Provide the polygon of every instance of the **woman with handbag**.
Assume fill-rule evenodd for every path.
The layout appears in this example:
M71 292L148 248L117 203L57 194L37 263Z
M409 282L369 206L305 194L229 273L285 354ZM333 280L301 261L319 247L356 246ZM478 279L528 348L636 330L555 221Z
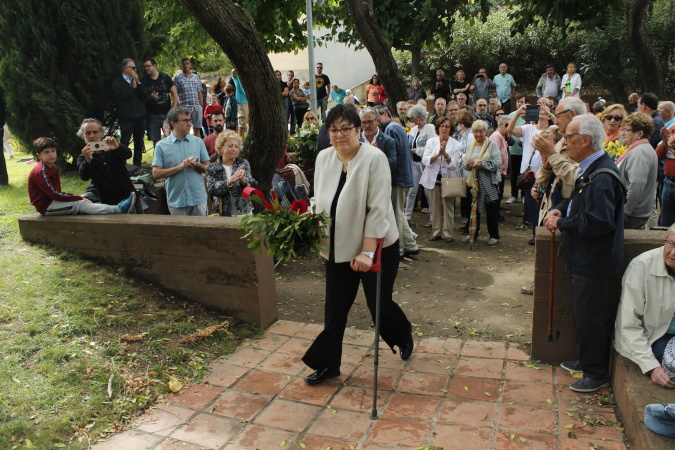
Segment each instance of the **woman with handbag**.
M477 237L480 227L480 213L487 213L487 224L490 237L487 242L488 245L497 245L500 237L499 232L499 191L501 159L501 153L496 143L486 138L487 126L483 120L477 120L472 125L471 129L474 137L474 141L463 157L462 162L469 174L466 180L468 186L472 186L472 210L471 215L475 217L476 224L475 237ZM471 235L464 237L463 242L471 242Z
M425 187L431 199L431 203L434 214L432 222L432 235L429 241L436 241L442 238L447 242L453 242L454 210L455 196L461 196L462 191L467 192L460 174L460 165L461 159L460 144L450 136L455 127L454 121L447 117L440 117L434 125L437 135L427 141L422 161L425 167L420 180L420 184ZM442 182L449 183L449 180L454 180L453 186L448 185L445 189L447 191L444 196ZM455 187L454 194L450 191Z

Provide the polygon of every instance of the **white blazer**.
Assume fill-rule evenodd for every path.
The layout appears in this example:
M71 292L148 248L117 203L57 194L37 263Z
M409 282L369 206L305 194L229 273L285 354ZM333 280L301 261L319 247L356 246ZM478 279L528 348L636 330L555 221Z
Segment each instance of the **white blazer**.
M422 158L422 162L425 167L420 179L420 184L428 189L434 189L438 173L441 171L441 176L452 178L461 176L460 171L462 156L460 151L461 145L454 138L449 138L446 145L445 150L451 158L450 163L446 163L445 158L441 157L438 158L431 164L431 157L439 153L440 147L440 138L436 136L427 141L424 154Z

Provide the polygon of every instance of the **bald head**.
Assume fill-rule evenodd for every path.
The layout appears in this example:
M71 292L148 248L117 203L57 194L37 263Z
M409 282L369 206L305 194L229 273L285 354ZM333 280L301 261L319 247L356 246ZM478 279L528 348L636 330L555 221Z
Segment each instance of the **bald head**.
M659 102L658 107L658 111L660 116L664 122L668 122L675 117L675 103L668 101L662 101L664 102Z

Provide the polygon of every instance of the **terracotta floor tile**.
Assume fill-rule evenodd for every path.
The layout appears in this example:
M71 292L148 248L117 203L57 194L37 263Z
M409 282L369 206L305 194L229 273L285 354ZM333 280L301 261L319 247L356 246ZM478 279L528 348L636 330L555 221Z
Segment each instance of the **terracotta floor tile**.
M401 380L396 388L396 392L400 392L438 396L444 396L445 394L442 390L447 390L447 386L451 376L423 373L405 373Z
M373 387L374 367L362 365L356 368L347 381L347 385L366 387ZM397 383L402 374L401 369L384 368L380 367L378 370L378 388L385 390L392 390Z
M247 392L242 392L234 390L228 390L221 395L207 410L208 413L219 415L240 420L250 420L264 408L270 401L271 397L252 394Z
M435 397L423 396L408 394L394 393L388 401L386 407L382 412L383 415L413 420L428 421L432 421L434 418L442 400L440 397Z
M329 448L332 450L350 450L351 445L353 450L356 448L358 443L356 440L347 442L343 439L335 440L323 437L310 435L305 435L298 443L298 448L304 448L299 445L301 443L305 445L304 449L314 449L321 450Z
M624 438L621 433L617 428L619 427L616 416L613 412L596 410L582 409L572 413L572 416L567 415L568 409L561 408L559 414L559 427L560 433L566 435L569 431L573 431L579 437L583 437L595 439L606 439L620 441ZM588 421L603 421L606 425L591 426ZM575 425L571 428L564 428L569 425ZM582 420L583 417L586 421Z
M495 415L497 406L494 402L476 401L466 399L452 398L446 398L441 410L440 416L438 420L444 422L451 422L464 425L491 426Z
M274 353L261 363L258 367L258 369L267 371L280 373L288 375L296 376L306 369L306 367L299 356L280 353Z
M449 396L478 400L483 401L498 402L501 386L498 380L485 379L455 376L451 384L449 391Z
M138 429L149 433L153 433L164 436L169 435L174 429L188 420L196 411L171 404L160 404L158 409L153 409L149 410L142 416L137 419Z
M417 344L416 350L419 352L428 353L458 355L462 345L462 340L451 338L444 339L440 338L426 338L420 340Z
M410 372L417 372L432 373L446 375L451 375L456 367L458 359L456 356L448 355L425 353L418 353L412 355L406 370Z
M319 385L313 386L307 385L302 378L297 378L280 394L279 398L301 402L314 405L322 406L327 404L331 399L335 393L342 385L334 381L335 379L329 380Z
M361 363L366 356L373 353L366 347L350 344L348 345L343 345L342 350L342 363L355 364Z
M303 339L292 337L285 343L277 349L278 354L279 353L291 354L300 357L304 356L305 353L312 343L312 341L307 339Z
M286 441L287 443L284 449L295 448L287 444L296 441L298 434L294 432L276 429L258 425L250 424L226 449L246 450L265 449L281 449L281 442Z
M491 428L477 427L466 425L439 424L435 426L431 437L428 441L428 444L434 445L445 448L475 450L488 448L491 432Z
M292 381L292 377L285 375L254 369L234 385L235 389L263 395L275 396Z
M593 394L576 393L569 388L569 385L559 385L555 387L558 399L558 404L561 409L571 407L590 408L596 410L602 410L612 412L612 408L603 407L598 405L594 398L595 398ZM609 387L598 391L597 392L604 395L608 394L610 391Z
M318 415L322 408L318 406L314 406L303 403L279 399L274 399L254 421L256 424L269 426L286 430L300 432L306 429L312 420Z
M375 334L374 328L370 330L363 330L351 328L347 328L345 332L343 343L345 344L349 344L368 347L372 346L374 344ZM386 347L386 346L380 337L380 348Z
M555 375L557 384L562 385L568 386L578 380L578 378L573 377L570 372L558 366L554 366Z
M145 433L135 430L130 430L114 435L105 441L100 441L93 446L96 450L108 450L131 449L147 449L151 448L164 439L164 437Z
M232 420L227 418L206 414L200 414L192 419L188 424L178 429L171 437L174 439L180 440L210 448L218 448L224 445L245 425L236 420Z
M356 365L348 363L343 362L340 368L340 375L337 377L329 380L328 382L333 383L340 384L344 384L353 372L356 366ZM304 371L300 373L299 377L303 378L310 375L315 372L314 370L306 366L305 365Z
M396 369L401 370L405 367L406 361L402 361L398 353L398 348L396 348L396 354L393 354L389 348L389 347L380 346L380 350L379 365L380 368L392 368ZM373 366L374 358L374 351L372 351L366 356L365 356L361 362L365 366ZM415 353L413 351L413 356Z
M204 384L196 384L188 387L175 394L168 395L166 398L167 403L175 404L195 410L199 410L215 399L219 395L223 392L223 388Z
M299 331L295 335L295 337L300 338L308 339L312 341L317 337L324 328L324 324L310 324L308 323Z
M502 405L499 414L498 426L502 428L513 428L532 431L541 431L545 433L553 433L555 429L555 410L552 408L539 407L523 405Z
M359 440L370 426L372 422L369 414L364 414L343 410L339 410L333 414L333 410L324 410L307 432L311 434L325 436L345 440Z
M305 324L300 322L284 321L278 321L267 328L266 333L273 334L292 336L305 326Z
M548 450L556 448L556 438L552 434L523 432L504 430L503 431L497 431L494 448L496 450L521 450L523 449ZM513 439L510 438L513 434Z
M403 447L399 446L393 446L381 445L365 443L358 447L361 450L380 450L399 449ZM413 447L408 447L411 448Z
M269 351L274 351L289 340L290 337L276 334L266 334L261 338L247 340L251 345L251 347L262 350Z
M330 402L330 406L334 409L355 411L364 413L372 410L373 402L373 388L367 388L344 386ZM378 410L380 410L383 403L390 393L390 391L383 390L378 388Z
M431 428L431 424L417 421L396 418L380 417L376 422L372 429L364 441L372 443L384 444L415 447L422 446L425 442Z
M502 371L504 363L504 359L494 359L471 357L461 357L455 372L457 375L474 377L498 379L502 378Z
M511 360L530 361L530 355L529 351L526 351L522 349L516 344L513 343L509 345L507 352L507 359Z
M502 401L505 403L513 402L517 404L530 404L544 406L554 405L553 385L544 383L531 383L507 380L504 384Z
M209 370L209 375L202 381L203 383L221 387L229 387L247 372L250 370L248 367L238 366L222 362L218 362L213 364Z
M622 442L612 441L608 440L579 438L575 439L569 438L566 434L560 437L561 445L561 450L586 450L596 448L606 450L626 450L626 445Z
M203 447L192 444L185 442L172 440L168 439L156 447L155 450L200 450L205 448Z
M252 368L256 366L269 355L271 352L263 350L259 350L251 347L247 347L238 349L225 361L230 364Z
M506 343L502 342L487 342L471 340L467 340L464 345L461 355L464 356L469 356L485 358L494 358L503 359L506 355Z
M538 364L539 369L523 366L521 362L511 361L507 361L506 367L505 378L508 380L553 383L553 369L551 365Z

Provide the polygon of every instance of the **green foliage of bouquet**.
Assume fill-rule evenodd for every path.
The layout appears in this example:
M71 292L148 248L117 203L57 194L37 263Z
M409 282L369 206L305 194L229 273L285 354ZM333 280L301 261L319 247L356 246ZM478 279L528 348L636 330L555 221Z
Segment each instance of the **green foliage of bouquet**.
M288 150L291 152L297 152L297 158L295 162L299 164L308 164L313 167L316 157L316 150L318 139L318 127L311 125L306 128L302 128L288 140Z
M261 252L263 247L277 258L277 264L314 253L324 248L319 241L327 236L325 232L326 227L330 222L330 218L325 213L317 214L309 210L309 204L304 200L296 200L288 207L280 205L277 199L271 204L265 200L261 191L253 188L245 188L243 196L262 205L264 209L259 213L244 217L238 227L246 231L243 238L251 241L247 246L254 252Z

